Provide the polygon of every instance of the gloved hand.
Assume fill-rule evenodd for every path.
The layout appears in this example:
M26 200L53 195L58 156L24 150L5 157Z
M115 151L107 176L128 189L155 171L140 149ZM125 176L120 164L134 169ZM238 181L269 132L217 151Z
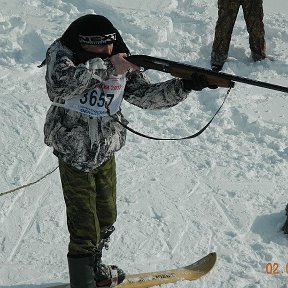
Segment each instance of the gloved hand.
M199 91L203 90L205 88L215 89L219 87L216 85L209 85L207 77L205 75L201 75L196 73L192 75L190 79L182 79L182 80L184 91L189 92L192 90Z

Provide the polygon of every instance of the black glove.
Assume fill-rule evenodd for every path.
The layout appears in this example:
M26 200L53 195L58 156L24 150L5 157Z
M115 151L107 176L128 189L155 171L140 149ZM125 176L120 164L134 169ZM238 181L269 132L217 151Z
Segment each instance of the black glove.
M184 91L189 92L192 90L199 91L200 91L205 88L215 89L219 87L216 85L209 85L207 77L205 75L201 75L196 73L192 75L190 79L182 79L182 80Z

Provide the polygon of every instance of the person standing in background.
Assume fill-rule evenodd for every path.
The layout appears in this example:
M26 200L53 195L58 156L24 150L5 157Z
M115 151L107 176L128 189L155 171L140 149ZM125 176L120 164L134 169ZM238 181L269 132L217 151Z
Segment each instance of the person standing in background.
M259 61L266 58L266 54L265 33L263 19L264 14L263 11L263 0L218 0L218 18L215 29L215 35L211 55L211 69L215 71L221 71L227 58L233 29L240 6L242 6L244 17L249 35L249 41L252 59L255 61Z

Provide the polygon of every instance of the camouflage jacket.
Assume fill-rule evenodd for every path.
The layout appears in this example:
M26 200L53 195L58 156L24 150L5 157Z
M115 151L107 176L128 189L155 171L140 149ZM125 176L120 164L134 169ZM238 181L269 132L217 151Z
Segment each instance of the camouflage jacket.
M126 136L126 129L119 124L110 116L96 117L90 117L84 114L53 105L52 104L47 113L44 129L44 141L46 145L53 147L53 152L58 158L77 169L83 171L87 172L95 168L113 156L114 152L118 151L125 144ZM81 94L103 81L107 80L114 71L113 65L108 58L104 60L97 58L91 59L84 64L76 65L73 62L73 52L66 47L62 45L58 38L48 49L46 57L47 62L46 81L47 92L49 97L52 102L61 103L65 103L65 101ZM126 74L126 83L123 99L134 105L146 109L154 109L167 108L177 104L186 98L188 93L183 91L182 82L178 79L172 79L161 83L151 84L142 72L137 71ZM115 116L122 122L126 124L129 123L123 116L120 110ZM93 68L90 68L93 63Z

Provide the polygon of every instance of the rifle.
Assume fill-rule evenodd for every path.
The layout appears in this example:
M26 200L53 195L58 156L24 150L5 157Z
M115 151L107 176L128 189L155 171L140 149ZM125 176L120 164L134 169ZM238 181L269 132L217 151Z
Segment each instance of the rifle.
M286 87L269 83L238 76L233 75L221 72L218 72L203 68L178 62L168 60L160 58L143 55L132 55L127 57L128 61L146 70L151 69L171 74L172 76L186 79L190 79L193 74L195 73L206 76L208 80L209 85L216 85L219 87L223 87L230 88L235 86L235 82L239 82L247 84L265 88L279 91L288 93L288 87Z

